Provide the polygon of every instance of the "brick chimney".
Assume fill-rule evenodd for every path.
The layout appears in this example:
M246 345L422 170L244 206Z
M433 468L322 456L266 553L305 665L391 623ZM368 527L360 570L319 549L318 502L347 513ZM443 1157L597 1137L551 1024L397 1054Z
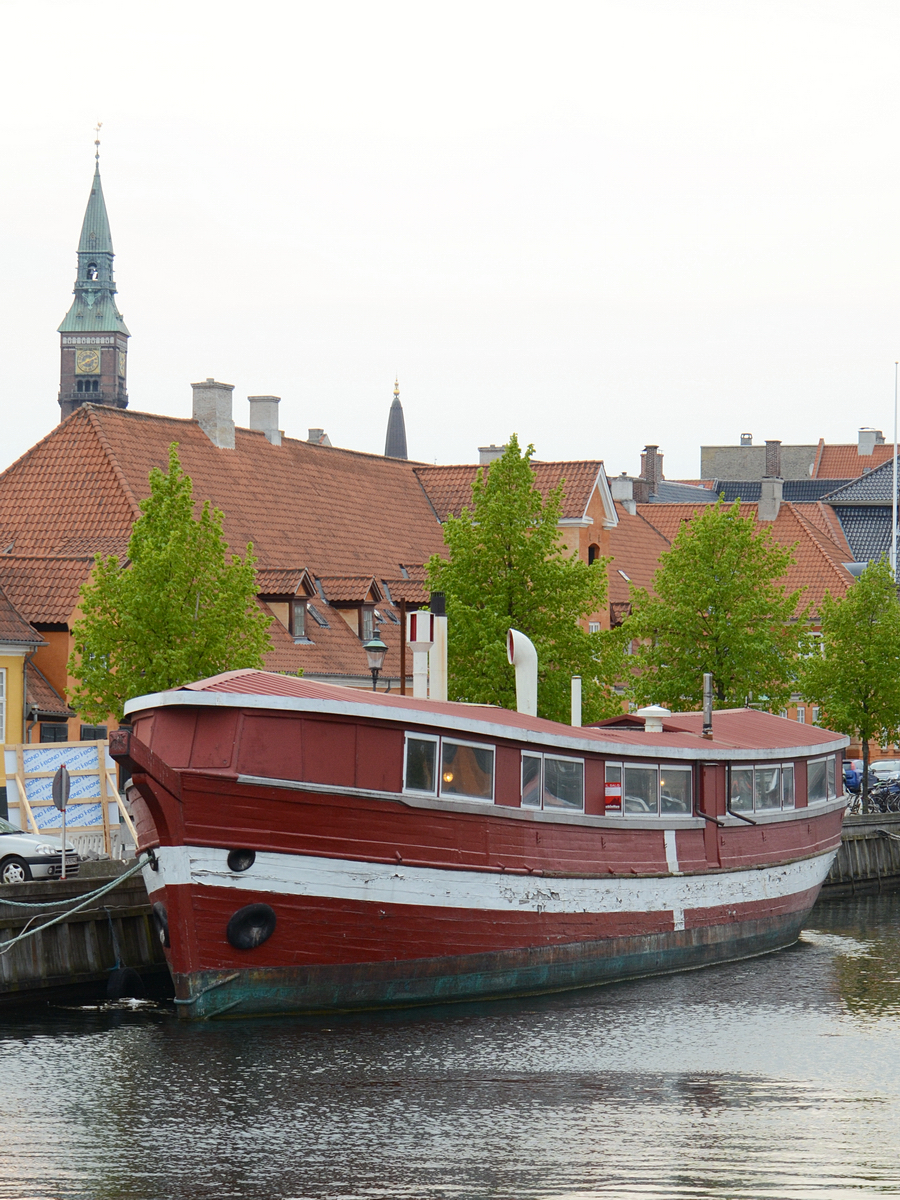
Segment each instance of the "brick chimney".
M250 407L250 429L263 432L266 438L274 445L281 445L282 435L278 427L280 396L247 396Z
M192 384L193 400L193 419L197 421L204 432L217 447L235 449L235 426L232 417L232 394L235 386L217 382L212 377L203 382Z
M782 478L781 465L781 440L766 440L765 445L765 477L776 478Z
M658 445L647 445L641 456L641 478L647 482L649 495L658 495L658 486L663 477L662 465L663 457L659 452Z

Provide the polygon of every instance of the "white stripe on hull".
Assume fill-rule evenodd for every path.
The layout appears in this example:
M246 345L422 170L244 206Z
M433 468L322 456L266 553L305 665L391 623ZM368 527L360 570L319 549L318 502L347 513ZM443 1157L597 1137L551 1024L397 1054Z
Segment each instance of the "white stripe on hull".
M149 893L168 885L201 885L277 895L341 899L381 905L398 904L442 908L549 913L628 913L672 911L677 928L684 928L684 910L742 904L781 899L822 885L836 850L789 864L697 875L603 879L521 876L462 870L380 864L259 851L252 868L243 874L230 871L227 865L227 850L190 846L157 848L159 871L143 870Z

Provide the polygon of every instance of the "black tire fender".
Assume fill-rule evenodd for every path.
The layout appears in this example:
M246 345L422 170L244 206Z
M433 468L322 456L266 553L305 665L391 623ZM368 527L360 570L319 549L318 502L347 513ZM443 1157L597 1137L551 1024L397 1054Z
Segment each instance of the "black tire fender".
M152 908L152 917L158 933L159 939L162 945L167 948L171 945L170 939L168 917L166 906L162 902L158 901L153 903Z
M263 944L274 932L277 920L274 910L268 904L256 903L246 906L236 911L229 920L226 931L227 941L235 948L241 950L252 950Z

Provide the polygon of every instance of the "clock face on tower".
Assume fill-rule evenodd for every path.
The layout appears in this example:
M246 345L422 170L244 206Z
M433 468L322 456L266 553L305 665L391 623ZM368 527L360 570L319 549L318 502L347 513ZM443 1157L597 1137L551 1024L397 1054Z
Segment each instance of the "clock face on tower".
M100 371L100 355L99 350L92 348L76 349L75 360L75 368L76 374L98 374Z

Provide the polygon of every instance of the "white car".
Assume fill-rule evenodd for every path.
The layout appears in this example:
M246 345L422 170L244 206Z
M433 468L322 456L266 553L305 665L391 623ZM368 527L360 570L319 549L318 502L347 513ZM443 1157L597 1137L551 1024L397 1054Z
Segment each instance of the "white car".
M0 884L20 883L35 879L59 878L61 871L61 843L59 839L50 838L17 829L7 821L0 817ZM66 877L78 875L80 859L73 845L66 841Z
M879 782L897 778L900 774L900 760L896 759L889 759L870 762L870 771L878 778Z

